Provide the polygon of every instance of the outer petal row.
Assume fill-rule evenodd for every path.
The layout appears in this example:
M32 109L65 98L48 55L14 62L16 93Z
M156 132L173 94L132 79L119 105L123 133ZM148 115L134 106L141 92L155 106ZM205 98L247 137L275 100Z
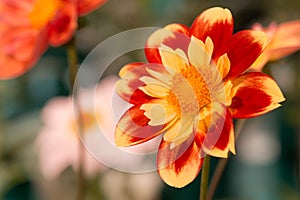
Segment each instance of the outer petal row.
M215 51L219 51L219 49L223 44L225 42L232 36L233 30L233 19L231 13L228 9L220 8L221 7L216 7L207 10L203 12L196 18L191 27L191 35L193 35L199 39L203 41L205 41L208 36L211 38L214 44Z
M185 25L179 24L171 24L153 33L149 38L146 44L145 53L149 62L158 63L162 63L158 48L162 45L166 45L174 50L178 48L183 50L187 54L187 50L191 41L189 37L193 36L202 41L204 43L209 36L213 42L214 47L213 54L213 58L216 62L219 57L226 53L230 61L231 67L227 77L228 79L232 79L238 76L251 66L250 65L259 57L268 42L268 37L263 31L255 31L249 30L241 31L233 35L233 19L230 10L218 7L215 7L207 10L202 13L196 18L191 27L190 30Z
M197 176L202 166L204 156L209 155L219 157L227 157L229 150L235 154L233 125L231 116L229 111L221 109L210 114L204 119L200 121L195 130L195 134L192 134L188 139L181 143L174 146L173 143L162 140L158 153L157 162L158 170L161 177L168 185L176 187L183 187L193 181Z
M190 30L187 26L180 24L171 24L167 26L162 29L157 31L150 36L146 44L146 48L145 50L146 56L149 62L161 63L160 55L159 54L157 48L162 44L166 45L174 49L180 48L185 52L187 52L187 48L190 41L190 36L193 35L204 42L208 36L212 39L215 46L215 49L219 50L223 44L225 42L232 36L233 28L233 19L231 14L229 10L218 7L216 7L207 10L200 14L195 20L192 25Z
M233 80L233 90L236 92L232 100L232 103L229 108L233 117L236 118L244 118L255 117L261 115L270 111L280 106L279 103L285 100L281 91L275 81L270 77L262 73L258 72L249 72Z
M190 37L189 32L189 28L186 26L182 24L171 24L153 33L148 39L146 43L145 50L145 54L147 58L147 60L151 63L161 63L161 59L160 54L158 48L163 44L175 50L175 49L179 48L185 51L186 52L189 43Z
M150 121L144 114L145 111L141 110L140 106L133 106L125 112L119 121L116 128L115 135L115 142L117 146L130 146L142 143L147 141L157 136L162 133L165 129L166 125L162 125L154 126L149 125L149 121Z
M225 158L228 156L228 152L230 151L235 154L234 136L233 123L231 115L228 109L223 105L217 104L205 111L207 114L197 123L195 140L202 150L202 158L207 154L212 156Z
M231 63L230 70L227 76L228 79L232 79L238 76L249 68L251 65L258 57L266 46L268 42L268 38L266 34L260 31L243 30L237 33L232 36L224 45L220 52L222 56L226 52Z
M167 71L162 65L158 64L147 64L138 62L136 63L131 63L124 66L119 73L122 79L117 82L116 90L120 97L126 101L132 104L141 104L145 103L154 98L146 94L141 88L147 84L144 82L150 81L150 79L157 80L157 82L162 82L162 84L169 81Z
M193 140L190 144L185 142L175 147L171 148L171 143L166 142L162 141L160 145L157 157L157 165L159 174L161 177L168 185L181 188L185 186L194 180L197 176L202 166L203 162L203 158L200 158L200 149Z

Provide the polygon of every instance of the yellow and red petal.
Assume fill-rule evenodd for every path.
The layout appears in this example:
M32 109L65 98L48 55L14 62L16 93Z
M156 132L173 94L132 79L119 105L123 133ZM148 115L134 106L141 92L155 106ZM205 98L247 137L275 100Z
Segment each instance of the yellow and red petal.
M158 85L165 88L170 88L171 86L171 82L172 80L170 75L170 77L166 76L165 75L158 72L156 72L152 70L147 70L150 74L153 77L145 76L141 77L140 80L144 82L147 85Z
M150 121L144 114L145 110L141 110L141 106L133 106L126 111L120 119L117 125L115 133L115 142L117 146L130 146L142 143L147 141L157 136L163 132L166 126L167 125L163 125L153 126L149 125L149 121Z
M166 142L168 142L172 143L173 147L175 144L175 146L181 143L191 137L194 133L193 127L194 119L193 117L187 116L181 116L180 119L175 118L176 121L172 124L168 130L166 130L164 135L163 138Z
M233 121L229 110L227 110L226 113L225 120L222 128L221 133L217 139L217 141L213 146L208 153L208 155L218 157L227 158L228 156L228 152L231 151L234 155L235 153L235 142L233 125ZM204 143L206 142L210 143L209 139L210 139L214 137L214 132L210 131L209 131L206 136L208 140L206 141L204 141Z
M186 52L189 42L190 38L189 29L188 27L182 24L171 24L166 26L162 29L160 29L153 33L148 39L146 43L145 50L145 54L149 63L161 63L161 57L158 49L162 44L167 46L173 49L174 50L178 48L184 50L182 51Z
M230 70L230 61L227 55L228 54L225 54L223 55L217 59L216 65L220 74L220 75L222 79L227 75Z
M187 26L183 24L179 24L173 23L174 24L170 24L164 27L165 29L180 33L185 35L188 36L190 35L190 31L188 26L187 28Z
M266 113L280 106L280 102L284 101L285 99L280 89L274 80L270 77L262 73L258 72L249 72L237 78L232 81L233 87L235 94L232 100L232 103L229 108L233 118L246 118L255 117Z
M116 91L120 97L124 99L126 101L133 104L141 104L150 100L153 97L151 97L143 92L143 91L139 89L140 87L145 85L145 83L139 79L141 78L141 77L149 75L146 69L146 63L137 62L135 63L131 63L126 65L120 70L119 75L120 75L122 79L117 82L116 87Z
M226 158L229 151L235 153L234 137L233 126L232 118L228 109L223 105L218 103L214 103L208 107L203 110L202 117L195 126L195 130L196 134L195 136L195 140L197 144L202 150L202 158L207 154L217 157L222 157Z
M226 53L230 61L231 67L230 65L230 70L227 76L228 79L232 79L238 76L249 68L262 52L268 43L268 39L267 35L263 32L259 31L243 30L233 35L226 43L222 48L220 52L221 54Z
M157 162L158 172L161 178L169 185L174 187L181 188L192 182L198 175L203 163L203 158L200 157L200 149L192 139L190 142L185 142L172 148L172 144L162 140L159 149L157 157Z
M182 70L186 69L189 65L189 63L185 53L180 49L173 50L173 49L167 46L163 45L159 48L159 51L161 58L162 65L166 68L169 69L170 72L179 72Z
M126 65L121 69L119 74L122 79L117 82L116 90L120 97L132 104L140 104L148 102L151 99L156 98L147 93L147 81L150 81L149 78L155 79L159 82L161 82L161 85L164 86L169 82L170 77L169 73L165 68L165 67L160 64L156 64L150 63L147 64L143 63L131 63Z
M192 36L191 39L191 41L188 48L188 57L191 64L192 65L196 67L201 72L209 66L209 64L211 61L211 55L208 54L210 53L206 51L205 44L200 40Z
M116 83L116 91L119 96L123 99L131 104L133 104L137 105L145 103L154 98L146 94L141 90L137 84L139 84L138 80L135 82L131 82L121 79Z
M69 41L72 37L77 27L77 16L78 18L76 4L72 1L64 1L63 5L57 13L56 12L55 18L50 21L48 26L50 27L48 29L49 33L49 44L53 46L59 46L64 44Z
M83 15L87 14L92 11L96 9L105 3L108 0L78 0L78 12L80 16Z
M147 71L151 76L152 77L166 86L170 87L172 82L173 71L168 68L165 68L165 67L161 65L157 66L157 65L152 66L150 65L151 66L146 68ZM147 83L146 81L145 83Z
M126 79L134 79L138 78L140 74L142 75L147 74L146 71L141 73L142 72L138 71L136 73L135 69L136 67L140 67L146 65L146 63L140 62L135 62L127 64L126 65L122 67L123 68L119 71L119 75L121 78L126 77ZM131 73L129 77L128 73ZM141 68L144 69L146 68ZM140 68L139 70L141 70ZM131 77L132 76L134 77Z
M230 11L227 9L222 8L218 7L214 7L206 10L199 15L194 21L190 29L191 35L193 35L204 42L208 36L212 39L214 46L215 51L219 51L219 50L223 44L225 42L232 36L233 30L233 19Z
M263 68L269 60L269 55L266 47L265 52L264 50L261 54L248 69L247 71L262 71Z
M140 109L144 110L145 111L144 114L149 120L148 124L152 126L163 125L173 120L176 116L175 108L171 105L168 104L165 100L161 99L159 99L151 101L151 103L146 103L142 105L141 105Z
M169 93L170 92L169 88L166 87L160 84L146 84L146 85L139 88L142 91L146 94L154 98L162 98L166 97Z

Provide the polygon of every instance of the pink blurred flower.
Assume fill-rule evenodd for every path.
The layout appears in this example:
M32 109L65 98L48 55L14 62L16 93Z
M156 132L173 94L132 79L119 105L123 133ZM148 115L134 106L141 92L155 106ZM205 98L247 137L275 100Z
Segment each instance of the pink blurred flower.
M7 79L16 77L23 74L30 69L37 62L39 58L46 50L50 46L59 46L69 41L77 28L77 18L88 13L102 5L107 0L23 0L0 0L0 79Z
M258 23L253 25L252 29L257 30L264 31L269 37L270 42L269 43L262 54L258 58L252 65L250 69L255 70L261 71L266 63L269 61L274 61L280 59L293 53L300 49L300 20L294 20L296 21L291 21L279 24L272 23L266 28L259 24Z
M42 120L44 124L38 136L36 141L39 158L39 163L42 175L43 175L47 178L57 178L68 166L72 166L76 171L79 164L79 136L77 132L78 121L74 119L73 100L71 97L56 97L49 101L44 108L42 112ZM78 98L84 108L82 114L84 137L88 137L100 123L102 127L104 127L105 131L112 134L114 134L112 117L111 116L105 117L101 117L101 121L99 121L100 117L101 116L110 114L100 103L111 98L116 80L115 78L110 78L101 82L101 83L94 95L101 95L101 98L95 97L97 101L97 105L101 105L98 110L94 110L94 105L85 104L85 97L87 93L92 93L95 91L87 89L79 91ZM106 167L93 157L89 152L84 149L84 171L86 175L93 175L105 169Z
M147 144L127 149L127 153L114 146L114 135L117 118L126 108L128 104L119 98L114 99L115 84L118 79L115 77L109 77L102 80L96 89L92 88L84 89L79 90L78 99L82 116L83 132L80 139L84 146L85 155L84 156L84 171L87 176L92 176L104 170L108 167L112 167L127 170L144 162L145 155L136 157L130 155L133 153L149 152L157 148L159 140L151 142ZM74 117L75 112L73 101L71 97L56 97L49 101L44 108L42 112L42 120L44 124L37 138L36 143L39 159L39 164L42 175L50 179L57 178L68 166L72 166L74 170L77 170L79 165L79 147L78 122ZM98 137L103 133L104 137ZM109 148L106 148L107 144Z
M79 160L78 154L79 152L79 138L75 135L77 134L73 126L72 121L73 117L72 108L72 99L69 97L58 97L49 101L49 102L44 109L42 118L45 124L40 133L37 139L38 150L39 156L39 161L41 172L45 177L50 178L55 178L59 176L68 166L72 165L76 169L78 168ZM97 161L93 158L85 150L85 157L84 167L87 174L93 174L100 170L104 167Z

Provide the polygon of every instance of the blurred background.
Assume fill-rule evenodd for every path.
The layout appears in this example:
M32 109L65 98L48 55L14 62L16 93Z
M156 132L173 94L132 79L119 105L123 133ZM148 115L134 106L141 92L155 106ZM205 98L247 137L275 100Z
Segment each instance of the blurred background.
M38 162L40 153L36 147L36 141L44 125L41 115L41 111L48 101L58 96L68 96L69 92L67 62L65 48L50 48L42 57L34 68L21 77L10 80L0 81L0 200L32 200L75 199L76 193L76 171L71 167L64 169L59 176L50 179L43 176ZM265 68L267 73L272 74L280 86L287 100L283 103L282 107L261 117L247 120L240 137L236 144L237 156L231 156L215 194L214 199L233 199L278 200L282 199L295 200L300 198L299 188L300 138L300 54L297 52L279 61L267 64ZM272 22L282 22L300 19L300 0L228 0L224 1L218 0L109 0L106 4L83 19L88 25L76 32L76 39L81 62L97 44L114 35L126 30L141 27L160 27L175 22L190 25L196 16L204 10L213 6L220 6L229 8L232 12L235 20L235 31L243 29L249 29L253 23L258 22L265 26ZM175 189L164 184L159 178L156 172L149 173L142 175L124 173L109 169L105 169L93 176L87 176L87 199L110 199L114 200L149 199L198 199L200 177L183 189ZM127 63L141 60L143 52L132 52L121 57L112 64L105 73L107 75L116 75L121 67ZM213 172L218 160L213 158L210 172Z

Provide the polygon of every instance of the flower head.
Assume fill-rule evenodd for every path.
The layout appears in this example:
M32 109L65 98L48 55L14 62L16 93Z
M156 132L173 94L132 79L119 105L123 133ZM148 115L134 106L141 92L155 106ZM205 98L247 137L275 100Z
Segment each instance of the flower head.
M120 146L128 146L143 143L163 133L163 137L157 155L157 166L160 176L167 184L177 187L183 187L195 179L201 168L205 154L218 157L227 157L229 152L235 153L233 122L233 118L247 118L261 115L280 106L279 102L284 100L282 93L273 79L260 72L245 72L261 53L268 42L266 34L260 31L244 30L233 34L233 21L230 10L216 7L205 11L198 16L190 28L181 24L171 24L162 29L155 32L149 37L146 44L145 53L149 63L132 63L124 66L119 73L122 79L117 83L117 92L125 100L133 105L122 116L118 123L115 135L115 143Z
M269 61L276 61L297 51L300 49L300 20L286 22L279 24L271 23L268 27L264 28L261 24L254 24L252 28L253 30L257 30L264 31L268 36L270 41L264 51L252 65L250 69L254 70L261 71L266 63Z
M52 46L59 46L70 40L77 27L77 18L95 9L106 1L104 0L50 0L28 0L24 1L14 0L0 0L0 61L1 65L0 70L0 79L6 79L15 77L21 75L30 69L37 61L41 55L45 52L49 45Z

